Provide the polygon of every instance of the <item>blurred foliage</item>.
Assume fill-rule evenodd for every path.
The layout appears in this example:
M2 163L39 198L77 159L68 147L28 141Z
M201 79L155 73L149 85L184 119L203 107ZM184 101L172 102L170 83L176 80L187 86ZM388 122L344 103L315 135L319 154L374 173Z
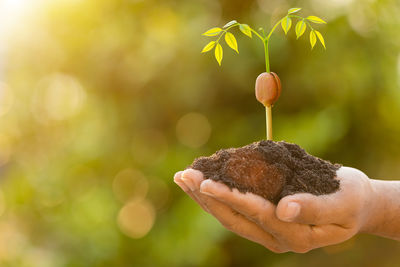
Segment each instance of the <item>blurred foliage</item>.
M254 79L265 69L262 43L252 42L245 35L238 35L239 55L229 50L224 56L224 66L220 68L212 56L199 55L207 40L199 35L213 25L222 25L232 19L267 28L290 7L297 6L326 20L328 24L320 29L326 38L327 50L317 47L310 52L307 37L297 42L293 30L286 39L280 29L271 42L271 70L279 74L283 85L282 96L273 109L275 138L297 143L314 155L361 169L373 178L400 179L400 3L396 0L309 0L305 1L273 0L242 1L124 0L0 0L0 266L341 266L395 266L400 259L400 243L386 239L361 235L342 244L313 251L307 254L274 254L225 230L215 219L201 211L172 181L173 174L187 166L197 156L208 155L221 148L243 145L264 138L264 110L254 97Z

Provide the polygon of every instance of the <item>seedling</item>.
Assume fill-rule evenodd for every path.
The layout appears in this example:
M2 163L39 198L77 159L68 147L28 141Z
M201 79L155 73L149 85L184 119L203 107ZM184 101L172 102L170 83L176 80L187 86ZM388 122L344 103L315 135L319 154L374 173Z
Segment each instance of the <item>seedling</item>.
M265 59L266 71L258 76L256 82L255 91L257 100L265 106L266 114L266 134L267 140L272 140L272 107L279 97L281 90L281 84L278 75L270 71L269 54L269 44L271 36L278 26L281 25L286 36L292 25L292 20L298 20L295 27L295 32L298 40L305 32L308 26L310 30L309 39L312 50L316 44L317 38L326 50L324 39L321 33L313 28L311 23L322 24L326 24L326 22L320 18L315 16L309 16L305 18L294 14L301 10L301 8L290 8L286 15L277 22L267 35L262 27L259 28L259 33L250 27L249 25L240 23L235 20L230 21L221 28L217 27L211 28L202 35L214 37L216 35L216 40L210 42L203 48L202 53L210 51L214 48L214 55L220 67L223 59L223 49L220 43L222 36L224 36L225 41L228 46L238 53L239 53L237 42L234 34L228 31L238 26L241 32L250 38L254 35L263 42L265 54Z

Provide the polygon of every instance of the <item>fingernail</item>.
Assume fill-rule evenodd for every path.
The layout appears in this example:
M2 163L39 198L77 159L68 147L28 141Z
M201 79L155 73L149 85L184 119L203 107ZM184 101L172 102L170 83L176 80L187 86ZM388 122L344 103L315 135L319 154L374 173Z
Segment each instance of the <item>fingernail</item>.
M184 177L184 172L181 177L181 179L188 188L190 188L191 191L195 191L195 187L192 181L190 181L192 180Z
M210 184L211 180L207 179L203 181L200 186L200 193L213 197L214 197L214 194L213 194L207 190L207 188Z
M291 222L297 217L300 212L301 207L298 203L294 202L289 202L287 205L286 211L282 219L283 219L284 221Z

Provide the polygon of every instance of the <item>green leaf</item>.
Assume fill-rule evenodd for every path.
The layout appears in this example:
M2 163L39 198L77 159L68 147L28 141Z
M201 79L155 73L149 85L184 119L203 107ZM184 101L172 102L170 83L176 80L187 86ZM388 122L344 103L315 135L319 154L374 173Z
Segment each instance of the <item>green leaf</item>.
M324 49L326 49L326 48L323 36L322 35L320 32L315 30L315 33L317 36L322 45L323 45Z
M298 21L296 25L295 30L297 38L297 39L301 37L304 33L306 29L306 24L304 20L299 20L301 21Z
M200 52L203 53L210 51L213 47L214 47L216 42L214 41L209 42L206 46L205 45L202 51Z
M291 8L288 10L288 14L292 14L297 12L301 10L301 8Z
M292 20L287 16L283 18L281 24L282 27L285 33L286 35L287 33L290 29L292 24Z
M229 47L230 47L238 53L239 53L238 48L237 42L236 39L232 33L228 32L226 32L225 36L225 40Z
M315 45L316 41L316 36L313 30L312 32L311 30L310 35L310 40L311 48L312 50Z
M221 64L223 56L223 51L222 46L218 43L215 48L215 57L219 65L221 66Z
M235 20L233 20L229 22L222 27L225 28L226 28L233 25L237 23L237 21Z
M249 37L252 38L252 34L251 29L247 24L240 24L239 27L240 31Z
M218 27L216 27L209 29L209 30L202 34L202 35L209 36L215 36L219 34L222 30L222 29Z
M315 16L308 16L306 19L314 23L321 24L326 24L326 22L320 18Z

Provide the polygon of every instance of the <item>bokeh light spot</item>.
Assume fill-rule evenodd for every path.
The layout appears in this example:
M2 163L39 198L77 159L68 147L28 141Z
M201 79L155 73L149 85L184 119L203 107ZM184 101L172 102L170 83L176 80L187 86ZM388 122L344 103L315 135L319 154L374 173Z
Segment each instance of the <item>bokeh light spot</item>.
M192 148L196 148L200 147L205 144L208 140L210 136L211 130L211 126L208 120L204 115L197 113L188 113L179 119L177 123L176 130L177 137L180 142L185 145Z
M21 232L20 225L18 225L18 222L10 220L11 221L4 221L0 222L0 260L7 260L14 259L18 255L20 256L23 250L27 244L26 236Z
M150 231L153 226L155 219L155 211L151 203L145 200L141 201L135 201L127 203L120 211L118 215L118 224L122 232L128 236L132 238L137 239L144 237Z
M348 14L348 20L350 25L354 31L363 36L370 36L373 32L377 30L377 17L373 9L367 7L367 6L361 4L356 4Z
M40 81L36 89L34 97L33 96L32 110L36 119L40 122L45 122L53 120L62 120L67 119L78 113L82 107L86 97L85 91L77 79L71 76L63 74L54 74Z

